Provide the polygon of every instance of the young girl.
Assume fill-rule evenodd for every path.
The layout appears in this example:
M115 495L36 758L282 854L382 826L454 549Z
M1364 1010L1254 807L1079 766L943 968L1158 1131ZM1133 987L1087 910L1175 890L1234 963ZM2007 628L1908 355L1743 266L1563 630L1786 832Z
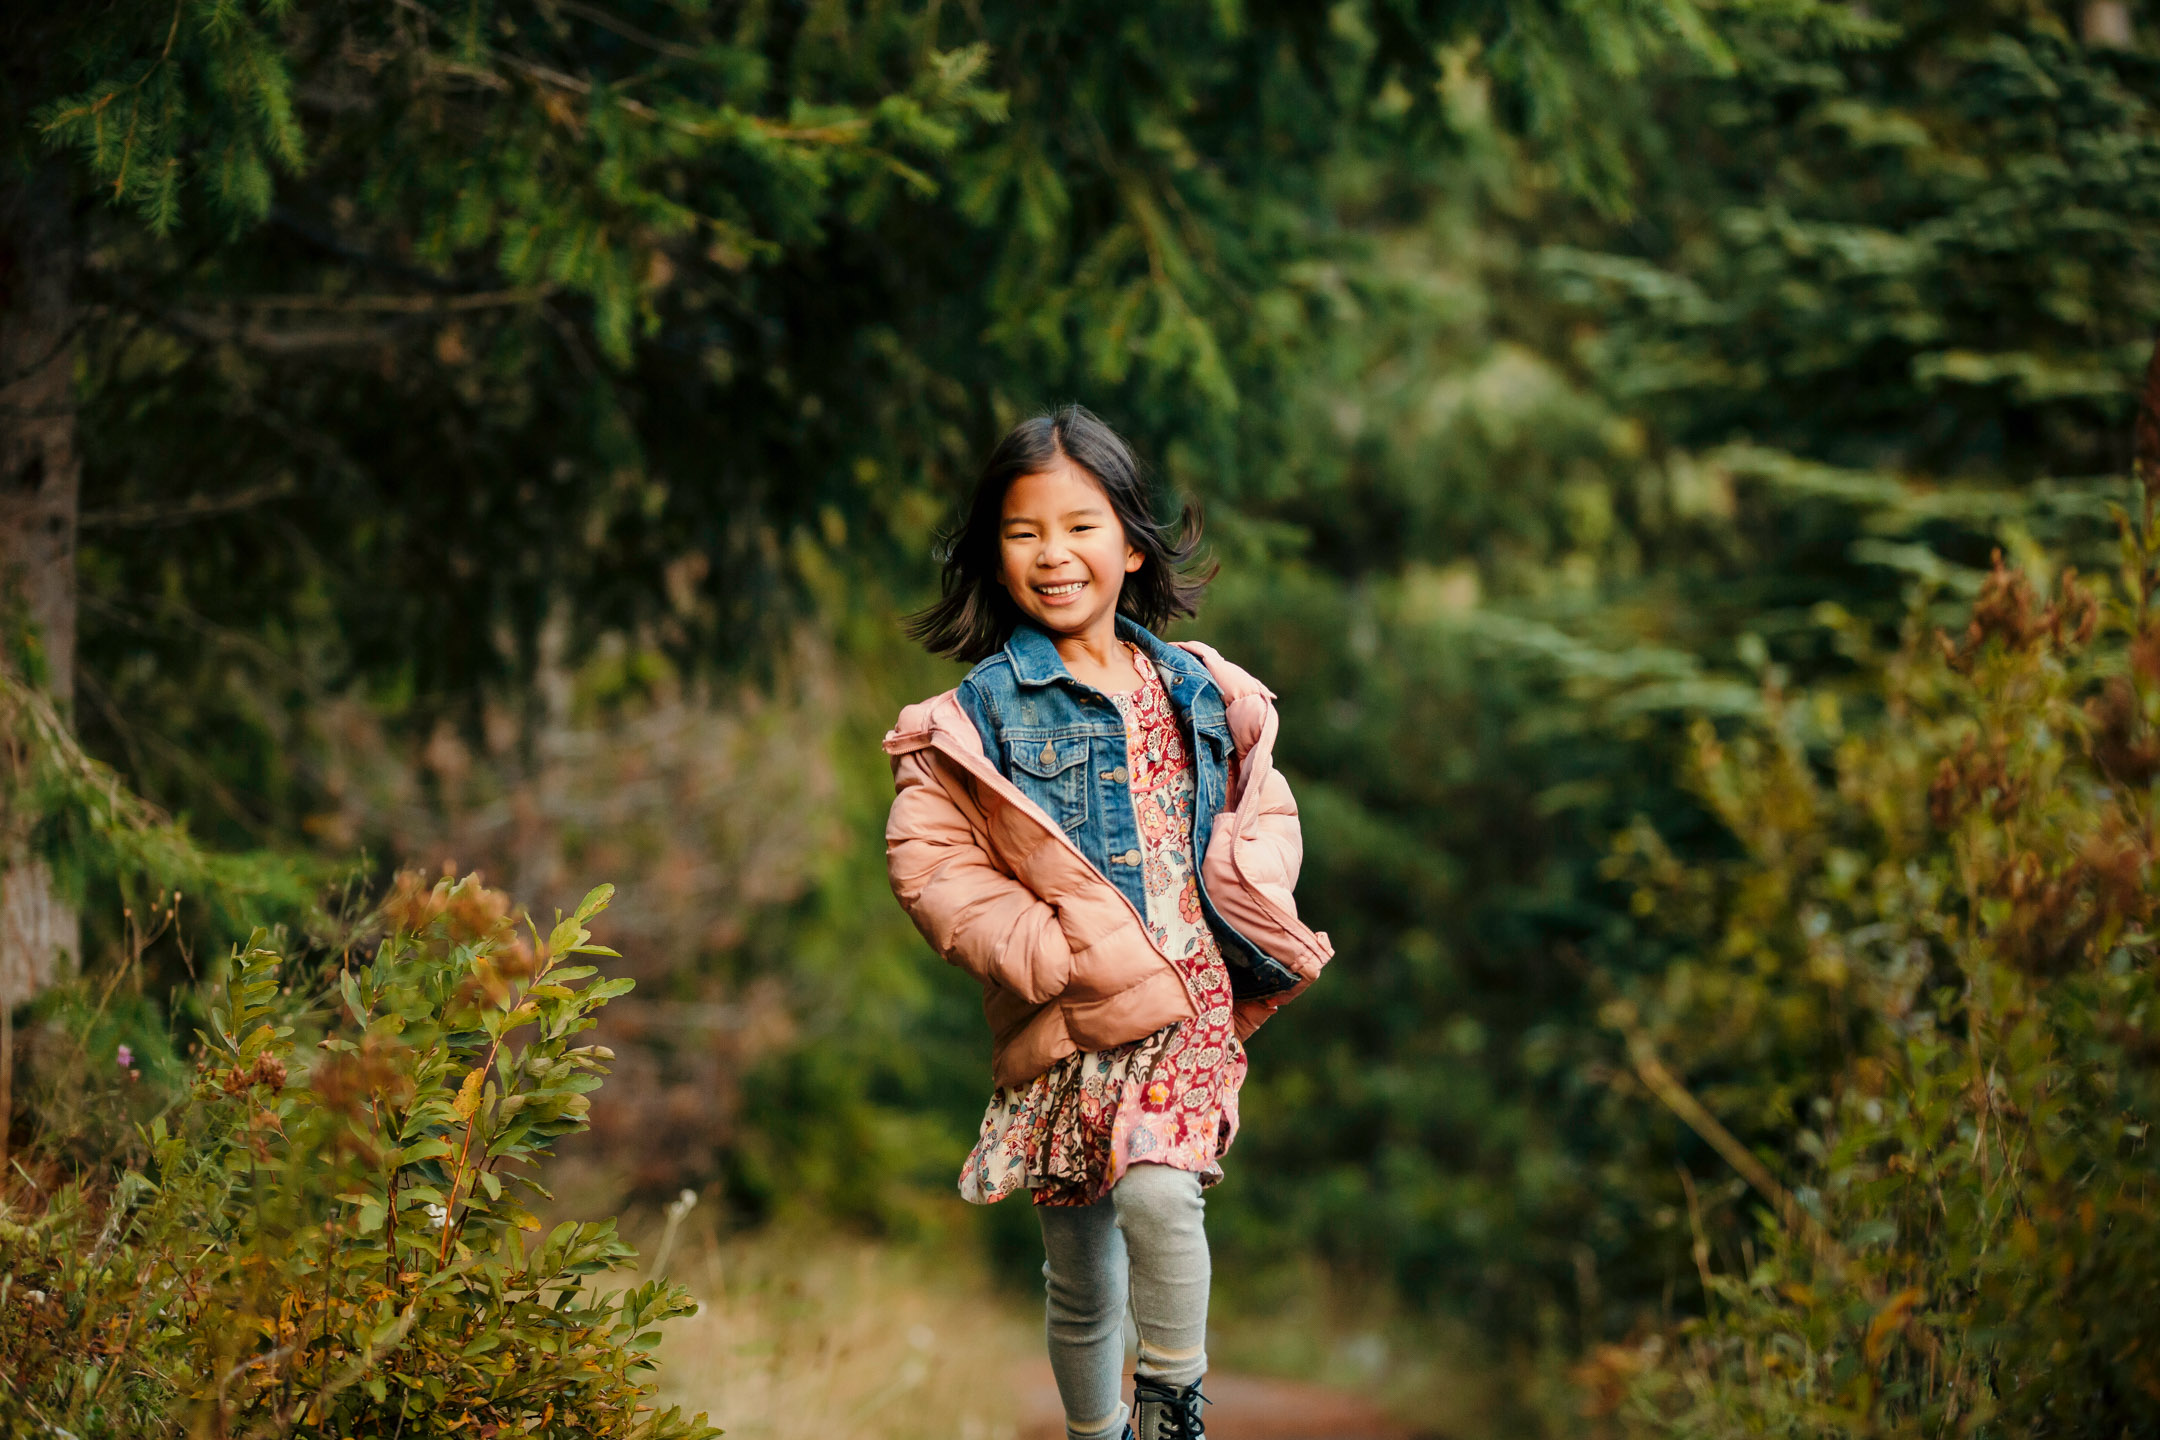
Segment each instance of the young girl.
M992 452L946 558L941 601L914 619L911 633L935 653L977 663L957 689L907 708L885 740L898 788L886 835L893 892L933 947L983 982L996 1088L959 1188L980 1204L1031 1190L1045 1241L1049 1351L1073 1439L1200 1440L1209 1268L1202 1198L1237 1130L1245 1036L1317 975L1332 949L1297 918L1292 892L1303 851L1294 800L1271 760L1278 722L1269 690L1203 644L1166 645L1151 630L1194 611L1207 579L1191 572L1198 520L1189 509L1175 539L1159 522L1129 448L1099 419L1076 405L1017 425ZM1139 1333L1132 1426L1119 1396L1127 1304Z

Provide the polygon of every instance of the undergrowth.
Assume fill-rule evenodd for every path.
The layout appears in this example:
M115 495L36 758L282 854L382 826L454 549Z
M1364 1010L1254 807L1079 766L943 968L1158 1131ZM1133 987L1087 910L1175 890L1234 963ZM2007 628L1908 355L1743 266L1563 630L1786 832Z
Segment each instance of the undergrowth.
M547 934L516 928L508 899L470 878L429 883L404 875L383 907L373 959L288 957L265 931L237 950L208 994L191 1065L138 1026L116 1045L112 986L78 980L43 1003L45 1050L72 1056L79 1116L100 1113L135 1142L84 1147L79 1127L46 1127L0 1188L0 1434L67 1436L594 1436L697 1440L719 1433L702 1420L648 1406L660 1325L695 1308L682 1288L655 1280L610 1291L597 1282L635 1262L612 1222L560 1224L544 1234L526 1202L545 1195L536 1169L557 1140L580 1129L611 1054L578 1038L630 980L601 978L585 957L612 958L587 929L612 892L601 886Z

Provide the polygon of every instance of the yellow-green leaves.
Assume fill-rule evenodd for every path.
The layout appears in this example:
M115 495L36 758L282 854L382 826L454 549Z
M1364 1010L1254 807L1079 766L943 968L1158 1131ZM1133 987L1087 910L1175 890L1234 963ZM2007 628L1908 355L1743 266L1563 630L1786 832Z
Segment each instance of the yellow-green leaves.
M86 1208L47 1207L30 1230L0 1232L0 1270L23 1288L65 1288L89 1315L110 1316L46 1357L75 1376L103 1375L123 1342L129 1363L118 1386L139 1397L129 1426L68 1416L76 1434L267 1433L435 1435L494 1427L551 1440L703 1440L717 1433L697 1419L643 1411L654 1325L690 1308L680 1289L603 1294L587 1279L624 1268L634 1258L611 1224L566 1226L528 1252L538 1168L558 1136L581 1129L604 1068L601 1052L570 1040L626 981L597 981L590 967L567 967L544 980L518 954L508 898L467 881L400 885L398 915L373 958L303 984L261 938L236 958L204 1037L208 1061L185 1104L154 1127L156 1180L123 1176L106 1211L134 1216L124 1231ZM560 951L597 951L585 929L611 893L602 888L582 904ZM283 1079L302 1025L327 1025L300 1079ZM10 1349L11 1384L43 1362ZM317 982L330 1003L311 1015L307 995ZM98 1266L64 1269L75 1254L96 1255Z
M1714 1144L1720 1107L1772 1143L1722 1152L1759 1190L1792 1196L1757 1226L1745 1267L1698 1252L1708 1313L1659 1352L1630 1352L1631 1378L1592 1377L1630 1434L1691 1437L1778 1433L1864 1437L2139 1433L2160 1423L2160 1393L2144 1360L2160 1278L2160 1190L2145 1137L2160 1103L2160 970L2153 931L2160 877L2160 799L2148 760L2160 741L2160 454L2126 533L2130 564L2113 595L2095 591L2065 566L2045 592L1998 558L1954 632L1913 623L1895 655L1866 657L1874 722L1810 744L1807 697L1771 695L1760 724L1727 737L1702 724L1695 735L1697 787L1739 854L1692 872L1638 835L1615 866L1652 898L1638 913L1690 957L1635 993L1666 1044L1702 1076L1700 1101L1668 1073L1662 1097ZM1820 1056L1797 1080L1767 1079L1770 1056ZM1633 1004L1607 1008L1635 1034Z
M475 1068L465 1077L452 1108L457 1118L468 1121L472 1119L480 1103L482 1085L486 1077L486 1068Z

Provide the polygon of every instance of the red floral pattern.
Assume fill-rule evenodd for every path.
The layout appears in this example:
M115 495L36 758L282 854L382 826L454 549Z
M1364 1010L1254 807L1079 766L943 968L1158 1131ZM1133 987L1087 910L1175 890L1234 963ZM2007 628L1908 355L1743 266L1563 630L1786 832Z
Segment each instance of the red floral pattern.
M1002 1087L993 1095L959 1184L964 1199L987 1205L1025 1186L1040 1205L1087 1205L1102 1199L1132 1163L1145 1161L1197 1173L1206 1185L1222 1178L1220 1161L1238 1130L1238 1095L1248 1062L1232 1028L1230 978L1201 908L1192 831L1196 779L1177 715L1153 666L1134 650L1141 686L1114 698L1126 724L1130 792L1141 843L1146 927L1151 939L1176 968L1194 1000L1196 1015L1139 1040L1098 1052L1077 1052L1022 1087Z

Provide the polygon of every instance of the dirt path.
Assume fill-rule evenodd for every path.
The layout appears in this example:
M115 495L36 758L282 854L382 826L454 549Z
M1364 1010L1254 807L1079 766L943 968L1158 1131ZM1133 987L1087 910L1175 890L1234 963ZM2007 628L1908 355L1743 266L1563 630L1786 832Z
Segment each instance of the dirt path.
M1204 1411L1210 1440L1412 1440L1411 1433L1362 1397L1346 1392L1292 1382L1216 1374L1209 1376L1204 1387L1212 1403ZM1062 1408L1046 1361L1035 1366L1023 1388L1023 1407L1017 1440L1063 1440Z

